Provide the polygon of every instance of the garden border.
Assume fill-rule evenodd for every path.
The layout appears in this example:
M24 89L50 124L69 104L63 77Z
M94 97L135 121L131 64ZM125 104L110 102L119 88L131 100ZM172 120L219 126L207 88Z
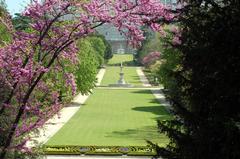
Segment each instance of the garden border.
M150 145L144 146L88 146L60 145L49 146L45 145L44 147L43 145L43 150L46 155L119 155L138 156L152 156L156 155L156 148Z

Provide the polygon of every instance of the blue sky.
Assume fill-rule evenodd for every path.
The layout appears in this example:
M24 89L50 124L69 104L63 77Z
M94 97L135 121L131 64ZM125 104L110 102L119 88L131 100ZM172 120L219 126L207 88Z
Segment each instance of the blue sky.
M5 1L7 5L8 10L12 16L13 15L15 14L13 13L19 13L23 11L25 7L30 1L31 0L5 0Z

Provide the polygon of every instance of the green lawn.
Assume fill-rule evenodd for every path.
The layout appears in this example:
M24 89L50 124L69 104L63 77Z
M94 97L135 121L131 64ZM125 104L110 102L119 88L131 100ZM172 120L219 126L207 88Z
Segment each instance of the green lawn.
M116 66L120 66L121 62L122 62L124 66L131 65L132 65L133 61L133 55L131 54L114 54L113 58L109 60L108 65L113 66L113 65Z
M103 79L101 83L101 85L108 86L110 84L116 84L119 79L120 67L107 67L106 70L106 72ZM136 71L136 67L124 67L123 70L124 74L124 78L126 82L131 84L135 86L142 86L142 84L138 75Z
M60 131L53 136L46 144L50 146L57 145L73 145L88 146L92 145L99 146L142 146L146 145L145 140L149 140L164 146L168 141L165 135L157 133L156 122L156 118L161 120L170 118L164 107L160 105L149 90L119 90L115 89L111 90L107 89L95 89L93 93L87 101L71 119L68 123L63 126Z

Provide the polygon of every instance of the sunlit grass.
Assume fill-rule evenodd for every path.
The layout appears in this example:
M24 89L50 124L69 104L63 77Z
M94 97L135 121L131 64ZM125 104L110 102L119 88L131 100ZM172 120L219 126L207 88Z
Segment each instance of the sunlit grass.
M133 61L133 55L131 54L114 54L113 58L109 60L108 65L116 66L120 66L121 62L122 62L124 66L131 65L132 65Z
M168 138L164 135L158 133L156 121L157 119L161 120L168 119L169 115L163 106L161 106L149 90L122 90L96 89L87 101L79 110L62 129L47 142L47 145L77 145L88 146L92 145L99 146L142 146L146 145L146 140L150 140L163 146L168 142Z
M120 67L107 67L106 70L106 72L101 83L101 85L108 86L110 84L116 84L120 77L119 72L120 74ZM124 78L125 82L131 84L135 86L142 86L142 84L138 75L136 71L136 67L125 67L123 68Z

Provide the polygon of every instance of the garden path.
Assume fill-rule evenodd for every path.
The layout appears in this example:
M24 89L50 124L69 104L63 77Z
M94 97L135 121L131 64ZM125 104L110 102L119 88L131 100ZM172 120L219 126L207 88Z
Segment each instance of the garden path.
M137 67L137 70L136 70L141 82L142 82L144 87L151 87L151 85L148 80L144 74L144 73L141 67Z
M150 89L152 93L161 104L162 105L166 107L164 108L166 108L168 112L172 112L171 111L170 103L166 100L164 93L162 92L163 88L160 84L160 89L159 87L155 88L147 88ZM142 82L144 87L151 87L151 85L145 75L142 69L142 67L137 67L137 73L141 81Z

